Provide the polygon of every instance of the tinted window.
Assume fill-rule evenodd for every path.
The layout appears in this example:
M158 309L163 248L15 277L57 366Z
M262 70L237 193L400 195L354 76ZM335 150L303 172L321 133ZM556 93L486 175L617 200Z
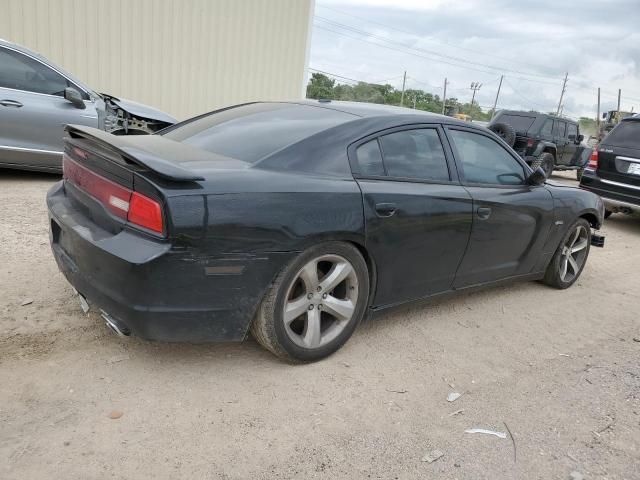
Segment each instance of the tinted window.
M640 149L640 121L623 121L616 126L605 138L602 143L613 146Z
M449 181L450 179L444 151L436 129L417 129L397 132L380 137L381 146L383 151L384 164L389 176L438 181Z
M285 147L324 130L358 117L330 109L296 104L278 103L257 103L236 107L199 118L171 129L164 134L168 138L221 155L253 163Z
M566 131L566 122L559 121L555 121L555 130L554 134L558 137L565 137Z
M568 124L567 129L567 136L571 136L572 135L576 138L578 134L577 125L573 124Z
M553 120L551 119L547 119L543 125L542 129L541 130L541 135L551 136L553 127Z
M71 85L66 78L39 62L17 52L8 49L0 48L0 87L8 88L27 91L38 93L63 96L65 88Z
M465 131L451 130L450 133L462 163L465 178L467 182L476 183L506 185L522 184L525 178L525 171L521 164L504 148L494 140L483 135Z
M363 175L369 175L380 176L385 175L380 149L377 140L374 139L358 147L356 151L356 156L358 165L359 173Z
M535 120L535 117L532 116L514 115L511 114L501 115L497 122L509 124L517 131L520 132L527 132Z

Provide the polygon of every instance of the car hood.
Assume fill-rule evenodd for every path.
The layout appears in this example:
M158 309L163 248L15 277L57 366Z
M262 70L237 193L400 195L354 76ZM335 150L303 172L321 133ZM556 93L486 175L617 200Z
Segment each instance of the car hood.
M140 103L125 99L121 99L107 94L102 94L117 106L133 115L153 120L155 120L173 124L177 123L177 120L169 115L157 109Z

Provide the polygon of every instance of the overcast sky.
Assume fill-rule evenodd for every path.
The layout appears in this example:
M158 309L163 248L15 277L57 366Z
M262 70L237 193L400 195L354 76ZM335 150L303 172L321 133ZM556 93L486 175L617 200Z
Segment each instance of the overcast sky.
M565 0L517 1L507 0L316 0L316 6L309 67L357 80L376 82L386 81L400 89L403 70L407 71L407 88L419 88L442 95L442 86L445 76L449 79L448 93L463 102L471 100L470 82L477 81L483 84L476 97L481 106L492 106L501 74L506 75L497 108L530 109L556 111L565 72L569 73L563 113L570 116L596 116L597 86L602 88L602 111L616 108L618 87L622 89L622 110L640 111L640 0ZM344 83L350 80L336 79Z

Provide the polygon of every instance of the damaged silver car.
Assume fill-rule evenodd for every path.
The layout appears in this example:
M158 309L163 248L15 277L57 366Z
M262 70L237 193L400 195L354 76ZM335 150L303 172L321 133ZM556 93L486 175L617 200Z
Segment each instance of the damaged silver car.
M63 133L65 124L79 124L98 128L117 135L134 135L154 133L177 122L173 117L156 109L137 103L94 91L74 77L31 50L0 39L0 167L33 170L60 172L62 167Z

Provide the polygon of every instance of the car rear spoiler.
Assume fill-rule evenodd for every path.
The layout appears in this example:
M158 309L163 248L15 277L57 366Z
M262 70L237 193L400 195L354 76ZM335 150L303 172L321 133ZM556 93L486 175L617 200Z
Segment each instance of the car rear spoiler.
M72 138L83 138L107 148L115 151L127 161L150 170L162 178L174 181L203 181L203 177L186 168L182 167L180 163L190 161L199 161L198 154L194 154L192 150L180 149L181 144L158 135L143 135L121 136L111 134L96 128L77 125L67 125L64 130ZM185 153L190 154L190 158L184 158ZM179 156L176 151L180 150Z

